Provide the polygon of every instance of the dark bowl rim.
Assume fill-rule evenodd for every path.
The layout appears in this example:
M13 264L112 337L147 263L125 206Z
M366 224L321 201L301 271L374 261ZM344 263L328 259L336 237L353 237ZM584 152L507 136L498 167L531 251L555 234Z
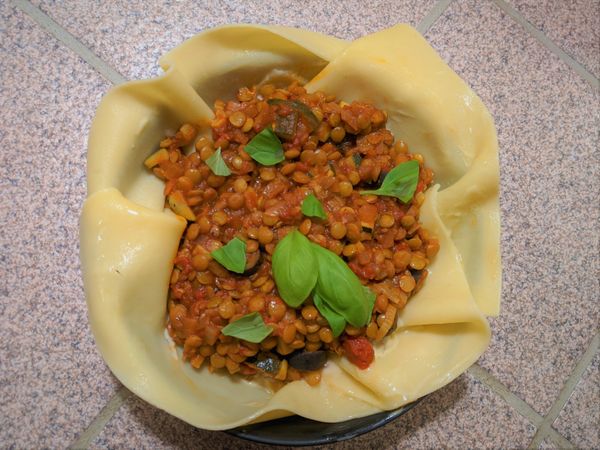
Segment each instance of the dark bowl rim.
M313 422L316 426L323 425L331 425L331 423L315 421L295 415L260 423L241 426L223 432L241 439L258 443L279 446L296 446L301 447L305 446L330 444L348 440L362 435L372 431L385 425L409 411L421 401L423 397L394 410L388 411L384 411L368 416L348 420L343 422L338 422L341 424L356 421L363 421L372 418L373 422L368 423L364 425L360 425L356 428L343 432L336 436L326 435L319 438L295 439L288 440L261 436L260 432L252 432L253 428L263 428L265 423L274 422L287 422L299 419L306 423Z

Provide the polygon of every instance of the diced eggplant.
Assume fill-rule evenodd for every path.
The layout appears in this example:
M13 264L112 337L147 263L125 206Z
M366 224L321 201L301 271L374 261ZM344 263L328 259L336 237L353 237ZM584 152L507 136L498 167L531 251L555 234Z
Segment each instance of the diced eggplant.
M295 135L298 122L299 118L299 112L294 111L289 114L285 116L279 115L276 118L275 122L274 133L281 138L286 139L292 139Z
M422 270L419 270L409 269L411 274L415 280L417 282L418 282L422 275Z
M352 149L356 147L356 136L349 133L347 133L345 137L341 142L337 144L337 147L341 153L345 155Z
M243 276L250 276L256 273L261 266L263 261L262 252L257 251L247 255L247 260L244 273L243 271Z
M287 106L296 112L302 114L306 119L311 128L316 129L319 125L319 121L310 108L305 104L299 101L278 99L270 99L266 102L271 105L283 105Z
M327 360L327 352L319 350L312 352L305 351L297 353L288 358L289 365L300 371L312 371L317 370L323 367Z
M272 374L277 374L279 370L280 364L280 359L274 355L270 353L259 353L256 358L254 365L259 370Z

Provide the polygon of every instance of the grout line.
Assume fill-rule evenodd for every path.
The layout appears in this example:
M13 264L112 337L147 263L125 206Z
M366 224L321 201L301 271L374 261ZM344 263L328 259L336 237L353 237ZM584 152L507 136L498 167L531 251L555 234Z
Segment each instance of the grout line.
M429 30L429 29L445 11L453 0L439 0L415 28L423 35Z
M542 32L535 27L516 10L503 0L492 0L501 10L522 26L535 38L542 44L557 56L596 89L600 89L600 81L592 74L581 64L555 44Z
M600 333L597 332L588 348L578 362L576 366L564 385L554 403L545 417L530 445L536 448L547 434L553 429L552 425L569 399L576 386L598 351L600 344Z
M470 374L478 380L488 386L491 390L502 398L519 413L537 427L542 425L544 418L538 413L528 404L508 389L505 385L492 375L485 369L477 364L473 364L468 370L469 375Z
M475 364L468 369L468 373L484 384L503 399L507 403L536 427L536 436L544 422L544 418L538 413L528 404L513 393L501 382L478 364ZM561 449L569 449L574 448L573 444L553 429L551 428L541 437L540 442L544 437L549 437L559 445ZM529 448L538 448L536 447L531 447L533 440Z
M115 394L110 399L86 429L81 434L69 447L69 449L87 449L118 410L126 400L130 397L131 393L125 386L121 386Z
M560 449L575 449L576 447L568 440L554 429L550 428L547 434L541 438L537 443L537 447L532 447L534 442L531 443L529 448L538 448L541 443L543 439L548 438L553 443Z
M102 60L72 35L46 14L26 0L13 0L14 5L26 14L36 22L44 29L74 52L90 65L104 77L113 84L121 84L127 80L119 73Z

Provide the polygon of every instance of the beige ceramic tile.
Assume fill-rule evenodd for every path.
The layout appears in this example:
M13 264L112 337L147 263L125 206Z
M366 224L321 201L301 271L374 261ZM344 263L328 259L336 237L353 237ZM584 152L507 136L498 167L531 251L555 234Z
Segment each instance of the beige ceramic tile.
M376 449L465 448L525 448L535 432L534 427L484 386L468 375L463 375L449 386L431 395L409 412L382 428L357 438L328 447L341 450ZM205 449L229 448L244 449L257 449L263 446L240 440L223 433L198 430L136 398L132 397L117 413L91 447L98 449L117 448L148 449L152 448Z
M160 0L145 1L139 0L129 1L93 2L41 0L33 0L40 8L126 77L137 79L150 77L158 73L157 59L168 50L200 31L220 25L236 23L256 23L285 25L310 29L343 38L349 39L399 23L418 24L435 3L435 0L413 0L398 2L391 0L375 0L370 2L325 0L311 0L299 2L292 0L278 0L175 2Z
M554 428L562 434L573 443L581 448L600 448L600 354L597 354L577 385L569 400L554 423Z
M479 362L540 413L546 414L595 332L599 321L598 292L599 249L598 242L600 167L598 138L599 100L597 92L492 3L474 1L455 1L429 31L426 36L441 55L480 95L496 120L500 144L503 281L502 309L500 317L492 321L493 335L491 346Z
M548 0L506 0L532 24L541 31L552 41L584 66L596 77L600 77L600 2L596 0L570 0L566 1Z
M88 327L79 265L78 238L79 211L85 194L85 143L90 120L99 99L108 87L101 77L16 9L3 2L0 6L0 75L0 106L2 121L0 128L0 224L0 448L65 448L93 419L113 393L116 383L96 351Z

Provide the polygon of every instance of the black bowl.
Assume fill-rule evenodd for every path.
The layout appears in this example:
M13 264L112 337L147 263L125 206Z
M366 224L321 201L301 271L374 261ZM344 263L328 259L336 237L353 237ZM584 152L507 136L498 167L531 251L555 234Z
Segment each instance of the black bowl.
M391 411L386 411L368 416L335 423L327 423L310 420L296 415L261 423L246 425L227 431L227 433L240 438L261 443L275 445L303 446L329 444L353 438L376 429L390 422L408 411L418 403L421 399Z

